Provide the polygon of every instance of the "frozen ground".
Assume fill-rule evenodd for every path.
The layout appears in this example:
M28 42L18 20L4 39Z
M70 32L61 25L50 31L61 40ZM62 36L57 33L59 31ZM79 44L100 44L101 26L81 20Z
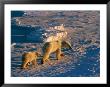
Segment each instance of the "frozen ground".
M67 40L69 40L71 43L74 50L75 51L67 50L63 50L63 51L65 54L64 58L61 59L63 60L58 60L60 61L51 58L51 63L42 64L41 66L40 62L40 58L38 61L38 64L36 68L31 68L28 70L23 70L19 67L21 67L22 59L22 55L25 51L29 52L27 51L37 50L37 48L42 48L43 44L43 43L21 43L16 43L16 45L12 47L11 48L11 76L14 77L95 77L100 76L100 29L99 25L100 27L99 21L100 23L100 13L97 11L76 11L78 12L74 12L71 14L66 14L66 12L64 12L65 16L64 15L63 17L65 17L65 21L63 21L66 26L67 30L69 34ZM57 23L58 21L59 20L60 16L56 16ZM51 17L55 19L55 15ZM39 33L38 31L37 33ZM53 54L52 56L54 56ZM51 14L52 16L52 13ZM62 18L62 16L61 17Z

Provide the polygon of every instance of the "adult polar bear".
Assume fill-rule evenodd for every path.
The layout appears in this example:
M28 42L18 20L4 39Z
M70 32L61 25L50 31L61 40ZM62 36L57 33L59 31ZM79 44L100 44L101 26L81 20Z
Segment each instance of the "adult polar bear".
M44 52L43 57L43 61L41 62L46 63L44 62L49 61L49 58L50 54L54 52L55 54L56 52L56 57L58 60L61 59L61 53L62 55L61 49L62 47L66 48L64 47L69 48L71 48L72 50L71 44L68 42L64 40L67 36L67 33L65 29L63 24L60 26L56 26L52 28L48 28L50 29L57 30L61 30L61 32L60 33L56 33L56 34L54 37L53 35L48 37L45 41L45 43L43 47L43 54Z
M72 50L71 44L69 42L61 40L57 40L57 41L46 42L43 47L43 53L44 51L43 59L43 63L47 62L48 60L49 62L49 57L51 53L55 52L56 53L56 57L58 60L61 59L61 53L62 55L61 49L64 48L71 48Z

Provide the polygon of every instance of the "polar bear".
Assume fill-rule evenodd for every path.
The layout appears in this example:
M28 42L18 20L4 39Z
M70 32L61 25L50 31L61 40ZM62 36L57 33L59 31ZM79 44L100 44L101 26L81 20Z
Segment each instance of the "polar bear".
M63 53L62 55L61 48L72 48L70 43L65 41L58 40L56 41L46 42L43 47L43 51L44 55L43 56L42 63L44 63L48 61L49 61L49 57L51 53L56 53L56 57L59 61L62 57L63 56L65 55Z
M22 68L25 69L29 68L30 63L33 63L31 64L35 67L37 63L36 62L38 61L36 61L38 57L39 55L40 57L40 53L36 51L32 51L34 52L27 52L22 55L22 62L23 60Z

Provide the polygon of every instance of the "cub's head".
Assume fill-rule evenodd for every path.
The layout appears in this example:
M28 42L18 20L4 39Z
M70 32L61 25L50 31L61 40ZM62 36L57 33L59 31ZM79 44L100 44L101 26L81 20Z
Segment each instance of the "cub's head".
M38 56L41 56L41 53L40 52L36 52L34 53Z

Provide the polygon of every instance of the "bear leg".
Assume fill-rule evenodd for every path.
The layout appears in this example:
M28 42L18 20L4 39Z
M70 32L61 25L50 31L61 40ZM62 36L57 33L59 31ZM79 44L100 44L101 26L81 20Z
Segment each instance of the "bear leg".
M58 49L56 52L56 57L59 61L61 58L61 49Z
M49 59L50 53L46 52L44 55L43 60L43 64L48 61L51 61Z
M27 69L28 67L28 62L24 62L22 67L24 68L22 69Z
M32 67L34 67L35 68L37 64L36 62L37 62L35 58L32 62Z

